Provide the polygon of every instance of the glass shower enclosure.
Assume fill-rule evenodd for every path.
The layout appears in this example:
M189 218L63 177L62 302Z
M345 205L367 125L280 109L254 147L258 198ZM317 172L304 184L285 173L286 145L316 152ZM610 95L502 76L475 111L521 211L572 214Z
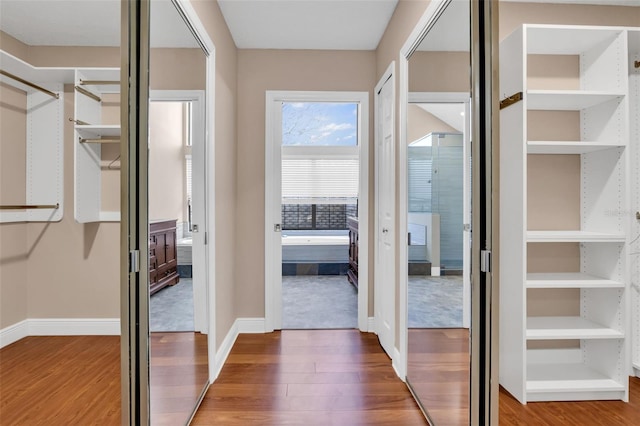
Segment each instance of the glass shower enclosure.
M463 270L463 191L464 141L462 133L430 133L408 145L408 194L409 212L408 216L409 246L409 274L419 275L428 274L435 276Z

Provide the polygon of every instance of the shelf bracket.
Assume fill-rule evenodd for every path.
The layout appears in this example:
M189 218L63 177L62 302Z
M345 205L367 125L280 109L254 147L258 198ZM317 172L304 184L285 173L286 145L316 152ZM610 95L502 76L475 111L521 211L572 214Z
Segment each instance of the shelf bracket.
M518 92L500 101L500 110L501 110L510 106L522 100L523 100L523 92Z

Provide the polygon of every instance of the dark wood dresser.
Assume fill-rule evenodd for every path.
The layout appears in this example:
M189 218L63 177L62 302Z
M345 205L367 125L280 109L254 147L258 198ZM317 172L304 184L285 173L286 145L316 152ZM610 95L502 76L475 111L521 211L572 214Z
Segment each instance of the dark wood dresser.
M179 276L177 270L176 220L150 221L149 238L149 273L150 295L169 285L176 285L179 281Z
M347 273L347 277L350 283L354 285L358 289L358 219L353 217L347 217L347 223L349 231L349 267Z

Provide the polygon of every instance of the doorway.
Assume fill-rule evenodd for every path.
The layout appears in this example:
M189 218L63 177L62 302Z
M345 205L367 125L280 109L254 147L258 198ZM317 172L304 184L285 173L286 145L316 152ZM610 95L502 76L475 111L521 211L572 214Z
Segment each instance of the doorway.
M287 328L356 328L367 331L368 268L366 235L358 234L358 229L368 229L368 94L344 92L267 92L267 129L265 177L266 194L265 277L266 310L265 325L267 330Z
M152 91L149 112L149 212L151 233L166 226L167 218L175 221L175 232L172 241L163 241L165 247L171 248L169 259L164 259L165 263L175 265L175 278L151 275L150 332L207 332L206 285L205 239L204 235L206 212L206 188L204 156L204 91L172 91ZM162 254L164 250L156 250L156 254Z

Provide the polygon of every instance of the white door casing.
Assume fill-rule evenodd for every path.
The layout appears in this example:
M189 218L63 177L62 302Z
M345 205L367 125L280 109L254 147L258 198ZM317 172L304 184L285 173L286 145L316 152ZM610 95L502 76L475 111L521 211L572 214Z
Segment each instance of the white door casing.
M395 144L394 136L395 82L393 71L396 63L392 63L385 73L375 89L376 113L375 125L376 129L375 145L376 153L376 175L375 179L376 213L376 227L375 231L376 245L376 260L375 283L374 287L376 332L383 348L391 358L394 358L395 330L395 291L396 287L395 272L395 247L396 243L395 220Z

